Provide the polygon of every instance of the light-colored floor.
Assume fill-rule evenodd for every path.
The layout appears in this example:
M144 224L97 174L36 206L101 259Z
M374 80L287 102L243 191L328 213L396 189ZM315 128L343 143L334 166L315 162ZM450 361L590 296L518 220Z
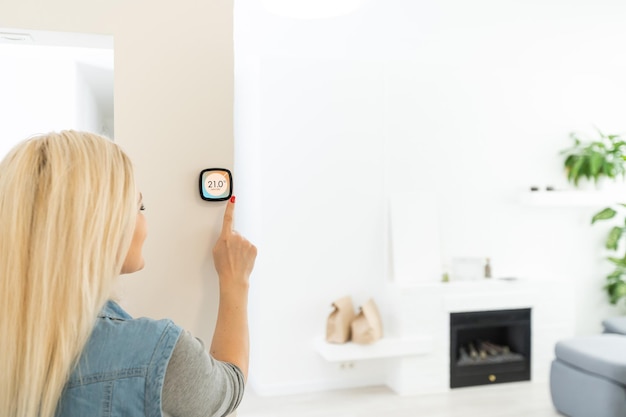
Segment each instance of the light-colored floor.
M237 413L237 417L398 417L555 417L560 415L554 410L550 398L549 387L543 383L521 382L455 389L446 393L415 396L398 396L385 387L377 387L275 397L257 397L251 392L247 392Z

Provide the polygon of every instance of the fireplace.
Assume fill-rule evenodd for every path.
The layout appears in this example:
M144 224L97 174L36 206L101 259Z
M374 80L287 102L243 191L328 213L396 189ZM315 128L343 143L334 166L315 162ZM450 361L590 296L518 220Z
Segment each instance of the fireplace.
M531 309L517 309L513 310L483 311L450 314L450 388L518 381L530 380L531 364Z

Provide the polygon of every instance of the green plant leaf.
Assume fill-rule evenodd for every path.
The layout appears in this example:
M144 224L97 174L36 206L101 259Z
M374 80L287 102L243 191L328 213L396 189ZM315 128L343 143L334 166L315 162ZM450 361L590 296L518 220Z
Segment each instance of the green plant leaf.
M624 228L615 226L611 230L606 241L605 247L610 250L617 250L618 245L624 231Z
M601 220L605 220L613 218L616 214L617 212L613 209L609 207L608 207L594 215L591 221L591 224L594 224L596 221Z
M608 280L608 276L607 279L608 282L603 287L607 292L612 293L613 292L616 285L619 281L613 280Z
M604 162L605 162L604 156L598 152L594 152L590 155L589 162L589 172L597 181L598 173L600 172Z
M619 300L621 298L625 296L626 296L626 283L622 281L616 284L611 294L611 302L612 304L616 304Z
M585 175L584 164L585 166L585 158L580 156L578 156L574 162L570 171L570 174L573 181L576 186L577 186L580 178Z
M615 290L610 290L609 292L608 290L610 304L615 305L616 305L619 300L615 293Z
M625 272L622 268L617 268L610 274L606 277L606 278L608 282L607 286L613 283L620 281Z
M617 173L617 165L613 162L607 162L608 171L607 176L607 177L611 178L615 178L615 177Z
M625 260L622 258L608 257L607 259L611 262L617 266L624 268L626 268L626 260Z

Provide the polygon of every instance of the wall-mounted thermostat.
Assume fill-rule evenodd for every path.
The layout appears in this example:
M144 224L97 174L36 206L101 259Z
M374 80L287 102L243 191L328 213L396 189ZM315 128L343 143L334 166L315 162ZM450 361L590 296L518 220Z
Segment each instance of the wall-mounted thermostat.
M227 200L231 197L233 188L232 183L232 175L229 170L221 168L209 168L201 171L199 181L200 194L201 198L207 201L222 201Z

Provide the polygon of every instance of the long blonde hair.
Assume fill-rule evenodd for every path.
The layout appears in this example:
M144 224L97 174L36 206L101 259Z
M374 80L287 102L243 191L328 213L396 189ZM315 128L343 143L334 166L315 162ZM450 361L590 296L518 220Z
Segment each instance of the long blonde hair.
M66 382L92 330L98 313L110 295L130 245L137 215L137 194L131 162L125 153L110 140L90 133L64 131L31 138L15 147L0 164L0 417L52 417Z

